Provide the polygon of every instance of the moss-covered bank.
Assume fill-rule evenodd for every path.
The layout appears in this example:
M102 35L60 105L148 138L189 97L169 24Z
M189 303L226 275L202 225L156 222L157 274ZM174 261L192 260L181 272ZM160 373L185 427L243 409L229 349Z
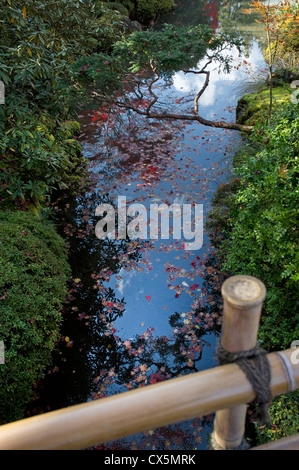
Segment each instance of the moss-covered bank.
M236 113L237 123L249 125L255 125L269 118L269 111L270 91L268 87L260 91L247 94L242 97L238 102ZM273 87L273 111L280 109L289 102L293 89L288 85Z

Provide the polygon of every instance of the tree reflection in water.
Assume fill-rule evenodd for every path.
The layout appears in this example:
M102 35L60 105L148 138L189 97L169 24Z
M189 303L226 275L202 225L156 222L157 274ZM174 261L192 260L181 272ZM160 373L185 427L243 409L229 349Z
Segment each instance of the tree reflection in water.
M89 160L93 186L86 189L74 199L68 200L63 193L59 194L55 210L55 217L61 233L68 239L73 277L70 283L70 295L63 312L61 338L53 358L53 366L38 389L39 397L32 405L30 415L104 397L200 370L205 367L205 350L211 357L214 348L208 348L210 340L215 343L221 327L221 286L224 279L219 264L206 236L204 251L187 252L182 249L181 243L172 241L158 244L148 240L98 240L94 232L97 221L94 210L102 203L114 204L117 195L128 196L128 202L148 203L155 199L170 205L176 199L191 204L204 202L208 204L213 192L222 179L227 163L222 159L236 135L219 129L212 131L179 123L156 123L134 118L129 114L97 110L81 114L84 154ZM208 444L203 439L210 428L211 417L204 417L185 423L162 428L98 447L98 449L177 449L182 450L203 448ZM125 273L136 273L135 282L150 287L146 274L159 272L150 292L144 292L142 302L138 303L133 295L123 295L120 286ZM148 301L151 305L150 313L158 311L150 326L142 318ZM119 325L132 321L139 326L131 333L122 334ZM161 320L169 324L162 335L158 324ZM176 92L175 98L181 103L182 94ZM212 110L223 112L215 106Z
M119 296L119 290L110 281L121 277L122 270L141 272L152 269L149 253L155 247L147 240L98 240L94 232L97 219L94 214L97 205L106 203L114 204L108 193L102 196L96 191L78 196L76 200L68 200L61 194L56 207L56 217L61 233L68 237L73 275L70 285L70 296L63 312L62 335L54 357L54 365L41 385L44 391L32 405L30 414L61 408L93 399L97 399L199 370L204 346L208 345L207 335L213 332L213 336L219 334L221 321L221 311L219 307L220 287L223 280L215 257L212 253L203 260L198 256L191 256L190 277L194 281L184 284L192 300L191 309L187 312L172 311L169 316L171 334L156 336L154 328L150 327L131 338L121 338L115 326L117 320L126 315L126 299ZM112 443L98 448L144 448L191 449L200 444L202 427L208 428L210 421L208 417L193 421L185 425L176 425L149 432L118 443ZM173 287L174 296L181 296L176 285L179 274L174 264L167 263L162 270L168 278L168 287ZM200 296L196 280L198 274L202 279ZM174 243L164 247L166 251L177 248ZM188 280L188 271L183 279ZM136 314L139 308L136 304Z

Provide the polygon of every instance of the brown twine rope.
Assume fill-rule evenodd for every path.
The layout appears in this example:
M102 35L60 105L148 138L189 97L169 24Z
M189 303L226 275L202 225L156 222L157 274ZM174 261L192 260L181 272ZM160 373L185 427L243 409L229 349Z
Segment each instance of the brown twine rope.
M257 410L257 419L260 425L270 425L271 421L269 415L269 405L272 398L272 395L270 387L271 377L271 369L267 354L263 349L258 346L250 350L232 353L224 349L220 341L219 340L216 351L216 358L219 364L222 365L232 363L236 363L245 374L252 386L256 394L256 396L252 403L258 405Z

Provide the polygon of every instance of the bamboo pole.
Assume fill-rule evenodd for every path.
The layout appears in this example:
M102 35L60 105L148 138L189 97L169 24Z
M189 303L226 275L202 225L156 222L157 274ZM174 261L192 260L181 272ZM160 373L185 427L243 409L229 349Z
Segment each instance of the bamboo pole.
M222 286L222 295L224 303L222 332L221 337L221 343L224 349L229 352L234 353L253 349L256 345L262 305L266 295L266 289L263 283L259 280L251 276L240 275L231 277L224 282ZM245 424L247 409L246 404L218 411L215 419L212 440L215 449L219 448L224 450L238 448L243 442L245 430Z
M250 450L299 450L299 434L295 435L276 440L256 447L251 448Z
M85 449L90 447L163 426L210 414L216 411L252 401L255 395L250 384L244 374L236 364L229 364L141 388L110 397L56 411L51 412L4 425L0 427L0 450L76 450ZM299 367L291 363L291 356L294 350L290 349L278 354L273 352L268 356L272 370L271 391L273 396L277 396L299 388Z

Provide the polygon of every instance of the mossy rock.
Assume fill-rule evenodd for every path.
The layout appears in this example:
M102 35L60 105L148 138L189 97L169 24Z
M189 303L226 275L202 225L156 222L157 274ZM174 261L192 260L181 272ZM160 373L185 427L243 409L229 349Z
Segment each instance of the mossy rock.
M121 20L123 24L125 27L125 33L128 35L132 34L134 32L143 30L141 24L137 21L132 21L128 18L125 16L121 16Z
M263 89L265 90L244 95L238 102L236 113L237 122L241 124L254 125L258 122L265 119L268 116L270 99L270 89ZM290 86L282 86L273 88L273 110L286 104L290 101L292 92Z
M235 178L225 183L222 183L214 194L212 200L212 207L206 220L205 227L214 245L218 250L218 254L221 255L221 245L227 231L229 231L229 224L231 216L230 213L230 209L235 196L236 191L239 189L241 184L239 178Z

